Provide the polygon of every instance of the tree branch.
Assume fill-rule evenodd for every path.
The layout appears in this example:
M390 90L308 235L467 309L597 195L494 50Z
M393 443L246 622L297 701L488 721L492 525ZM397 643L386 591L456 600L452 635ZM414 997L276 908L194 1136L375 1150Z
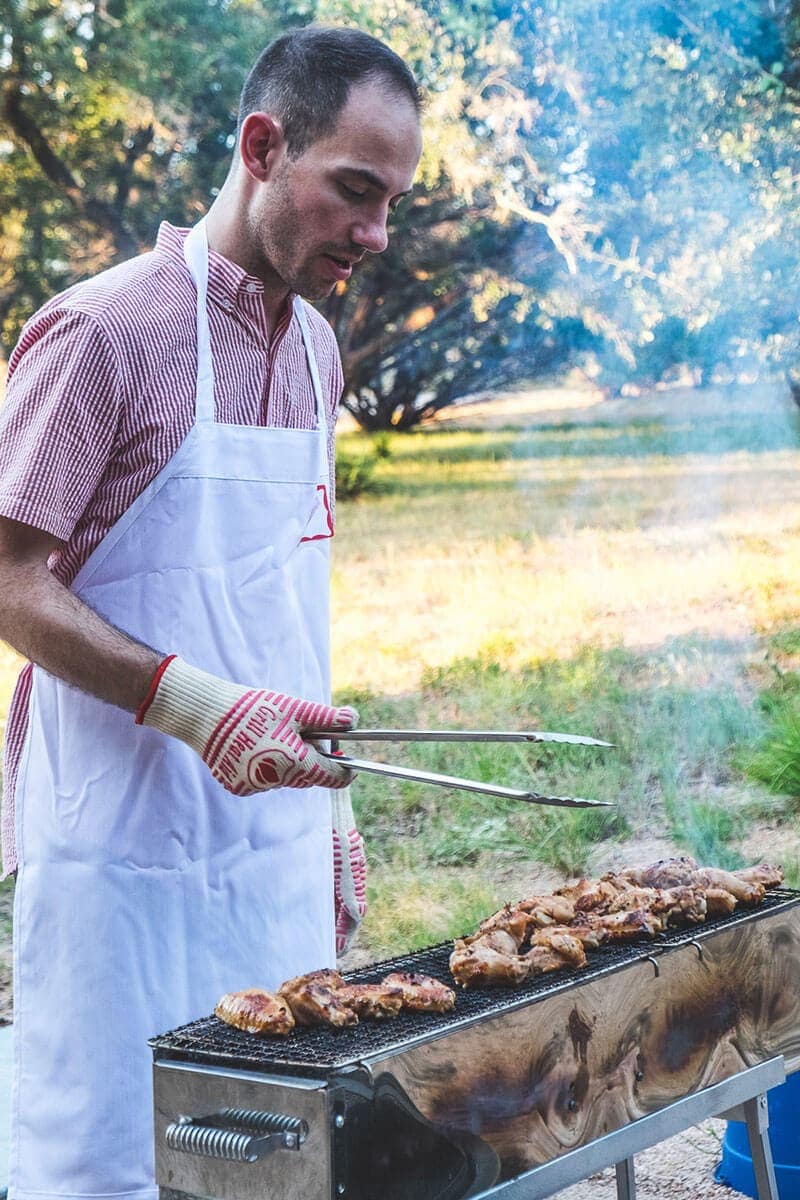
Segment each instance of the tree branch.
M19 87L16 83L8 82L3 86L3 115L18 139L26 145L44 174L70 203L76 212L112 236L116 249L121 257L134 255L140 251L140 247L117 211L104 201L86 196L81 185L63 161L55 153L39 127L22 106Z

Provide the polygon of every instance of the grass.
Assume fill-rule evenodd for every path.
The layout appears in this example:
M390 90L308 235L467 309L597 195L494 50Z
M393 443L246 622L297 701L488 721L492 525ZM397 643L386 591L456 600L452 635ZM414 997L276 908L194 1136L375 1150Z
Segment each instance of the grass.
M387 454L374 466L381 493L341 504L334 553L334 675L339 695L360 705L363 723L426 727L550 727L595 734L617 743L611 752L523 748L361 745L362 754L453 773L617 801L615 809L592 814L534 807L360 777L353 791L370 851L375 899L361 940L372 954L398 952L410 943L405 911L415 910L415 945L460 932L471 894L497 905L552 874L573 874L631 853L652 835L718 866L736 866L744 859L743 835L760 822L784 822L792 834L794 815L746 771L769 719L758 695L773 684L775 653L797 652L800 509L795 484L800 458L797 417L769 392L734 390L726 395L657 395L599 422L587 411L574 418L487 429L440 427L387 438ZM430 926L411 897L421 879L432 894ZM447 921L433 897L443 878L454 895ZM354 432L341 441L351 455L369 440Z
M599 846L614 847L642 829L661 829L708 864L740 865L730 845L737 829L735 807L718 810L708 796L742 779L735 763L736 747L754 742L760 725L754 705L722 682L699 687L675 682L683 665L688 671L732 651L728 646L691 641L666 645L656 654L642 654L620 647L606 651L585 647L570 660L549 660L510 670L498 650L427 672L419 692L396 698L361 693L357 698L365 725L554 728L570 732L590 732L615 743L611 750L545 745L521 746L410 743L402 747L363 743L356 752L413 766L559 795L568 794L612 801L614 808L571 811L362 776L353 791L372 862L387 880L410 869L414 878L438 879L441 869L459 872L462 894L446 930L450 936L462 929L463 891L470 876L483 894L494 861L523 872L526 864L541 864L569 876L587 871ZM369 915L365 933L382 951L401 950L405 934L401 923L393 937ZM495 890L497 904L515 897Z
M766 640L765 660L772 672L770 683L761 693L760 702L765 718L765 728L761 739L754 752L744 760L748 776L764 784L773 793L789 798L792 810L800 810L800 668L800 626L789 626L774 631Z
M729 866L754 855L744 836L762 824L796 835L799 820L791 804L775 799L750 767L774 716L800 689L794 685L800 665L800 503L796 483L800 461L799 419L768 386L703 392L668 392L592 408L550 391L552 411L498 418L460 429L449 419L407 435L346 433L339 439L345 485L339 494L332 580L333 675L337 698L359 706L364 726L550 728L593 734L616 743L613 751L503 746L360 745L362 755L523 787L615 801L611 810L570 812L361 776L352 790L370 856L370 908L360 941L364 952L377 958L458 935L502 902L571 874L638 857L646 846L686 848L708 863ZM0 660L0 714L17 664L10 654ZM800 884L800 853L787 864Z

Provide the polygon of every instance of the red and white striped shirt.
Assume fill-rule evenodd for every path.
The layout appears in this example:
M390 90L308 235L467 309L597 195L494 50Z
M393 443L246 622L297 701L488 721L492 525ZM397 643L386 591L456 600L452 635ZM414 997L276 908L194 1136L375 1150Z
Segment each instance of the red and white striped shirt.
M129 506L173 456L193 424L196 368L195 289L182 255L186 231L163 223L154 250L119 265L54 297L29 320L9 361L5 404L0 408L0 514L48 532L62 541L47 564L59 580L69 587L86 559ZM312 429L316 424L315 402L299 325L288 306L270 341L262 302L263 284L214 251L210 252L208 297L217 420L224 423ZM21 672L11 703L6 727L2 826L4 872L15 869L14 796L17 769L26 731L31 665ZM343 384L340 359L332 329L317 311L308 308L309 323L328 408L332 476L334 424Z

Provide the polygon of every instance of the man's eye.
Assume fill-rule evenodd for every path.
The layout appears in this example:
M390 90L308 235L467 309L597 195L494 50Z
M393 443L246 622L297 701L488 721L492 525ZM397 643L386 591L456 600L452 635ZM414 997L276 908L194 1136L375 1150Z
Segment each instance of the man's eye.
M366 194L366 192L360 192L350 187L342 182L340 182L340 187L343 193L349 198L362 199Z

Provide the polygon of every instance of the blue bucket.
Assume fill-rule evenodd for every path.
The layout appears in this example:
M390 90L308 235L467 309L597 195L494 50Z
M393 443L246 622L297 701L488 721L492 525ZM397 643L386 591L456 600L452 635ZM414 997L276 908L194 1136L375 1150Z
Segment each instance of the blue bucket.
M768 1092L769 1136L780 1200L800 1200L800 1072L790 1076L784 1084ZM715 1172L715 1179L750 1197L758 1197L746 1123L729 1121L722 1145L722 1159Z

